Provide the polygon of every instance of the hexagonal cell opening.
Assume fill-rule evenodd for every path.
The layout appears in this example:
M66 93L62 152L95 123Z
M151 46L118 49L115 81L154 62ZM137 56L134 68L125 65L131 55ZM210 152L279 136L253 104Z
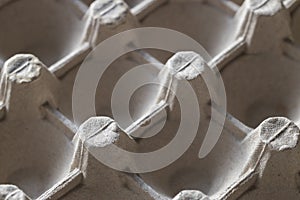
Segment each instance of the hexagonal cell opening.
M48 66L54 63L70 53L79 45L81 34L84 28L81 19L83 14L73 5L73 1L61 0L63 1L54 1L40 0L38 4L33 0L12 0L8 3L3 5L0 9L0 23L1 27L0 38L0 61L4 62L7 59L17 53L30 53L35 55L38 57Z
M200 145L193 144L183 156L175 162L168 166L155 172L140 174L143 180L158 192L163 194L172 199L177 194L183 190L198 190L209 196L216 196L221 193L236 182L238 176L244 173L244 170L248 163L253 148L248 148L251 144L246 142L242 149L235 137L226 131L223 131L220 139L210 154L203 159L199 159L198 154Z
M56 129L53 125L46 121L42 121L23 122L2 122L1 127L0 143L1 148L0 157L1 162L0 175L0 184L12 184L17 186L26 193L29 197L34 199L38 197L70 173L70 167L73 157L74 148L70 141L66 137L61 130Z
M204 3L200 1L170 1L154 10L144 18L141 22L142 26L159 27L169 28L178 31L187 35L191 37L201 44L208 52L212 56L214 56L221 52L227 45L231 44L235 37L236 33L236 23L235 18L219 7L213 5L208 2Z
M126 86L126 91L131 94L129 99L125 98L127 96L119 90L123 87L128 85L135 84L136 78L139 79L133 74L138 74L146 80L155 80L154 78L157 76L160 70L154 66L150 64L145 60L141 60L136 54L131 52L124 55L120 57L116 60L106 69L99 82L97 87L97 91L95 96L96 102L95 108L98 116L108 116L115 119L116 116L114 116L112 110L114 102L120 102L116 105L126 108L129 106L130 110L131 117L135 119L139 118L144 109L146 109L145 104L152 102L156 94L157 85L153 84L145 84L143 87L137 86L134 91L128 91L128 89ZM121 98L124 98L124 102L121 101ZM121 115L124 113L118 113ZM133 89L131 87L128 88ZM121 109L123 111L125 109Z
M299 124L300 120L300 105L299 101L300 97L299 76L300 72L299 63L296 62L284 56L276 56L266 54L268 55L246 56L242 57L233 62L221 72L226 89L227 99L228 106L226 110L247 125L251 127L255 127L265 119L269 117L280 116L285 116Z

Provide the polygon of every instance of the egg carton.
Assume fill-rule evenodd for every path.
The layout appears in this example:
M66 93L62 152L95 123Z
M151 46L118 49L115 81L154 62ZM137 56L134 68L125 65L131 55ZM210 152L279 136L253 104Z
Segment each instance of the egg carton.
M1 68L0 83L0 199L6 200L21 199L156 199L206 199L300 199L299 127L300 123L298 77L300 58L300 5L298 0L107 0L39 0L0 0L0 64ZM156 87L148 88L136 97L133 111L142 120L132 126L132 133L141 131L143 123L166 110L166 127L157 136L136 141L115 121L110 107L112 88L122 75L136 66L153 62L160 63L175 71L175 76L164 68L155 68L149 72L150 79L162 75L169 86L183 78L190 83L198 99L201 119L197 136L185 153L176 161L161 170L145 173L127 173L112 169L101 163L91 151L108 149L114 145L136 152L150 152L167 144L174 136L180 122L180 105L170 92ZM173 53L145 49L126 54L110 65L97 88L95 109L98 117L88 116L85 121L75 122L72 111L72 95L74 83L78 70L85 59L102 41L118 33L138 27L160 27L172 29L186 34L201 44L211 56L211 60L204 60L202 56L191 49ZM205 139L204 134L212 120L212 112L221 112L216 103L211 100L205 81L201 76L202 71L194 72L192 66L207 68L218 67L225 86L227 99L227 111L221 136L213 150L204 158L198 159L199 148ZM155 98L158 94L168 100L163 106L144 112L147 100ZM221 127L217 119L213 126ZM192 114L187 121L193 122Z

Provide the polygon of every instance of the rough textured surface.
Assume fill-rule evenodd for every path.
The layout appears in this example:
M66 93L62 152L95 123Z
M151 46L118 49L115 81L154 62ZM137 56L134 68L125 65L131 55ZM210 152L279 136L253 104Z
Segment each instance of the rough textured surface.
M110 144L116 142L119 136L117 132L117 126L115 122L111 119L107 117L103 117L99 118L94 117L89 119L89 120L85 122L79 127L77 135L74 137L77 137L84 142L87 146L104 147Z
M10 185L0 185L0 200L28 200L24 193L18 188L16 186Z
M299 143L300 105L299 73L300 53L300 4L298 0L198 0L62 0L58 1L40 0L5 0L0 2L0 145L0 200L51 199L75 200L79 199L186 200L231 200L300 199L300 147ZM98 117L91 116L83 124L75 124L72 115L72 93L75 77L81 63L97 44L122 31L134 28L156 26L173 29L186 34L202 45L212 57L206 61L191 48L174 54L147 49L125 55L112 64L103 77L103 85L98 85L95 105ZM194 90L199 104L189 103L195 110L199 108L201 118L197 135L183 155L173 163L162 169L148 173L128 174L110 168L98 161L88 150L92 147L101 148L108 147L112 144L137 153L149 152L163 147L171 141L180 123L181 105L174 95L187 92L178 90L181 81L187 81ZM162 68L149 69L149 78L159 78L161 86L140 88L141 92L134 95L131 114L138 120L126 129L122 129L112 115L110 98L114 85L123 74L140 64L146 64L150 61L160 62ZM225 85L228 105L225 124L221 136L212 152L203 159L199 159L198 154L213 112L219 112L216 102L212 102L204 80L201 76L207 68L219 68ZM144 126L159 123L162 118L165 122L163 129L153 137L135 139L145 131ZM188 122L193 122L193 116L189 115Z

